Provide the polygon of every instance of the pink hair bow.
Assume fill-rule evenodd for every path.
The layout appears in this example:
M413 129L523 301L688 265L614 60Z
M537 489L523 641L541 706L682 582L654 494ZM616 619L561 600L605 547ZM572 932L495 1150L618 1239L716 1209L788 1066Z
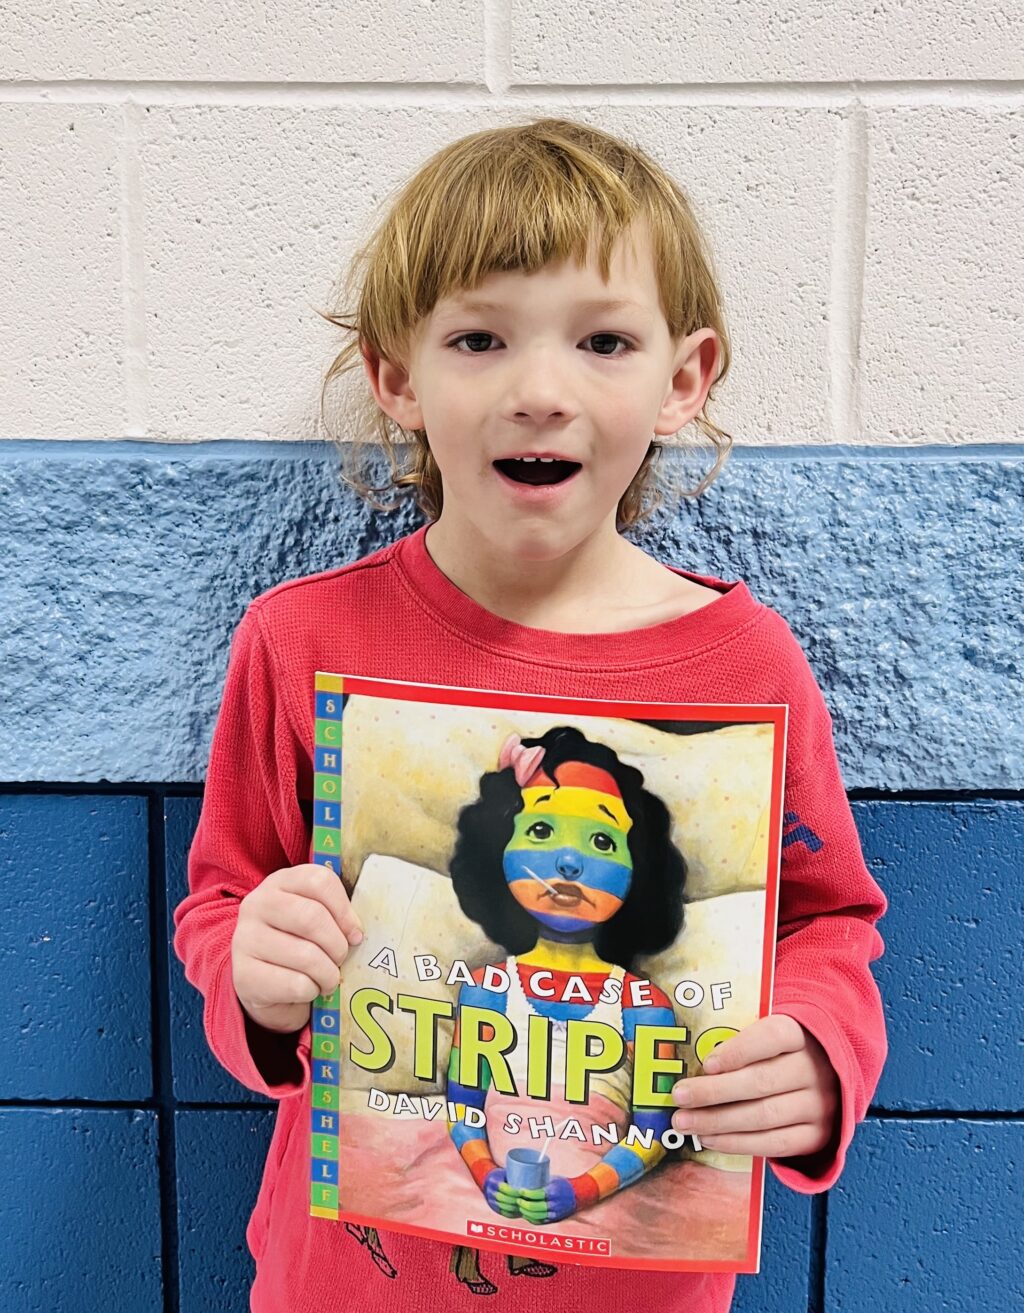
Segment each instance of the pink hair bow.
M509 766L513 766L517 782L521 787L525 786L538 767L544 755L544 748L538 744L531 748L526 748L517 734L512 733L507 738L501 748L498 761L499 770Z

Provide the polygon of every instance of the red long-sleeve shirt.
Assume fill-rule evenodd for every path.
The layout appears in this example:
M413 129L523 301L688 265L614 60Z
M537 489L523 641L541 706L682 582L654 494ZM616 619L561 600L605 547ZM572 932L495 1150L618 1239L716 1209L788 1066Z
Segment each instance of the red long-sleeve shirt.
M249 1021L232 988L230 946L240 902L270 871L308 861L312 788L313 678L317 670L455 686L637 701L789 704L783 843L773 1012L790 1014L821 1042L840 1079L842 1102L839 1148L810 1159L768 1160L775 1176L800 1193L817 1193L836 1182L857 1122L864 1117L886 1054L883 1012L868 964L883 953L875 923L885 910L885 897L866 869L835 753L830 715L804 654L784 619L753 597L745 583L677 571L722 594L715 601L668 622L628 632L573 635L531 628L494 616L458 589L434 564L425 546L425 527L350 565L280 585L253 601L234 635L221 712L216 726L201 817L189 858L189 894L176 909L174 948L203 998L205 1034L215 1056L243 1085L279 1101L274 1133L247 1239L258 1269L250 1300L253 1313L320 1313L351 1308L370 1313L430 1307L479 1312L479 1297L450 1270L450 1245L384 1230L378 1235L309 1216L310 1031L281 1037ZM492 1253L483 1255L482 1268L499 1289L485 1301L494 1313L562 1313L579 1307L630 1313L655 1306L665 1313L724 1313L730 1306L735 1277L726 1274L641 1272L563 1264L554 1275L530 1280Z

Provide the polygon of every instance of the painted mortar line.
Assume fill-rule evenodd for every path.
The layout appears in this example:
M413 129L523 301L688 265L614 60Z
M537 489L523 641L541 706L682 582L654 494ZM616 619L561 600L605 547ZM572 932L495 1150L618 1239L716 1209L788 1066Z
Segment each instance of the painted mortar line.
M179 1242L177 1208L176 1134L173 1082L169 985L170 948L168 944L164 798L159 791L148 798L148 852L150 911L151 1037L153 1064L153 1087L159 1131L158 1173L162 1267L164 1296L164 1313L179 1313Z
M196 1101L183 1100L177 1102L175 1106L177 1111L192 1112L246 1112L259 1111L273 1114L276 1105L271 1100L246 1102L240 1101L222 1102L194 1100Z
M834 442L844 442L861 432L860 397L861 336L863 307L863 266L867 220L868 150L867 111L856 101L841 115L834 182L828 308L828 342L829 382L825 428Z
M511 13L507 0L485 0L483 8L484 40L483 54L484 80L489 91L493 97L507 96L511 75Z
M102 781L0 781L0 796L24 793L76 796L126 796L150 798L157 792L165 797L187 797L202 798L203 782L113 782Z
M812 1196L809 1232L809 1249L807 1307L808 1313L825 1313L826 1308L827 1248L828 1216L829 1196L827 1192Z
M0 103L81 104L123 104L129 95L149 105L195 108L214 105L271 107L278 105L341 108L351 105L380 104L386 108L424 105L440 110L471 106L522 107L524 102L536 102L543 111L555 100L559 105L602 106L609 104L642 108L691 106L783 108L789 106L832 109L848 105L853 97L874 108L971 108L1009 111L1024 107L1024 79L979 79L775 82L652 83L510 84L498 97L487 82L298 82L243 80L236 82L169 80L125 80L107 79L29 80L0 83Z
M95 458L126 459L136 457L181 459L333 459L340 455L337 445L319 440L258 439L168 440L153 438L68 439L0 437L0 464L29 459L60 459ZM1024 460L1024 440L1018 443L885 444L881 443L759 444L733 446L729 461L746 462L810 459L822 461L881 460L907 461ZM692 452L680 446L669 446L665 450L691 456Z
M125 398L127 437L144 438L148 429L150 391L145 310L145 284L146 264L144 247L145 213L139 154L142 108L128 100L121 105L122 123L118 143L120 190L119 219L121 230L122 270L122 290Z
M889 791L872 787L851 787L846 791L850 802L902 802L910 804L941 804L956 803L961 804L974 803L981 804L993 802L1024 802L1024 789L973 789L969 788L951 789L900 789Z
M76 1111L145 1112L153 1111L159 1114L161 1110L159 1102L155 1099L127 1101L84 1099L76 1096L64 1099L14 1098L0 1098L0 1110ZM264 1103L235 1101L230 1102L176 1101L173 1106L174 1112L248 1112L254 1110L274 1111L274 1104L268 1101Z
M744 106L770 108L843 108L854 97L873 108L988 108L1017 109L1024 103L1024 79L985 79L898 81L852 81L710 83L687 83L629 84L596 82L570 86L558 84L512 84L508 93L516 98L556 98L571 104L591 104L599 95L601 105L707 105L725 108Z
M35 794L78 796L125 796L150 797L157 791L165 797L193 798L201 801L204 786L202 781L167 782L55 781L8 781L0 781L0 796ZM924 805L952 803L965 804L985 804L993 802L1024 803L1024 789L894 790L890 791L865 787L861 788L851 787L846 790L849 802L880 802Z
M997 1121L1015 1123L1024 1121L1024 1109L959 1109L937 1108L894 1109L871 1106L868 1111L868 1119L880 1122L891 1121L938 1121L942 1120L961 1121Z

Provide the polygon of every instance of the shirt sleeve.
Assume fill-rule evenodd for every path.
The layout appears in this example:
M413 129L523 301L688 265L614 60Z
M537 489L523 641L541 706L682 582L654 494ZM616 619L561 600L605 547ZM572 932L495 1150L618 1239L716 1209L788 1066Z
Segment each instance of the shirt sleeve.
M865 1117L888 1051L881 998L869 965L883 954L883 942L875 924L887 908L885 896L867 869L834 747L832 718L802 650L800 690L790 705L790 729L793 751L787 750L777 943L772 1012L791 1016L820 1042L839 1078L841 1106L834 1141L816 1155L768 1160L776 1178L800 1193L818 1193L831 1187L840 1175L856 1124Z
M175 908L173 947L184 965L186 978L202 994L204 1033L215 1057L243 1086L269 1097L280 1098L302 1089L309 1074L308 1027L285 1036L258 1026L245 1012L232 986L231 944L241 901L272 871L308 861L308 834L298 799L297 784L303 753L283 705L281 684L261 625L258 600L246 612L233 637L222 703L214 733L201 812L188 860L189 895Z

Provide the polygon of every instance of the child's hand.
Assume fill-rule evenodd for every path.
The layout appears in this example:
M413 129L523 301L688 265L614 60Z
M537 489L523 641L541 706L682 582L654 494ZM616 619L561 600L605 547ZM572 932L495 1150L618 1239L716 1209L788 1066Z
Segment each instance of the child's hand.
M534 1189L513 1187L508 1184L504 1169L495 1168L485 1176L483 1191L487 1202L493 1210L508 1218L521 1217L531 1224L538 1225L561 1220L577 1211L577 1198L569 1179L558 1176L553 1176L546 1187Z
M359 944L363 934L341 880L330 868L310 863L274 871L242 900L231 946L234 989L244 1009L255 1022L269 1030L285 1033L301 1029L310 1017L312 1001L321 994L330 994L340 982L340 967L351 944Z
M504 1169L496 1167L486 1174L483 1184L483 1193L486 1201L491 1209L506 1217L514 1218L519 1216L517 1203L511 1195L511 1188L507 1183Z
M705 1074L677 1082L672 1091L675 1103L689 1111L673 1113L672 1125L678 1132L693 1132L704 1146L728 1153L779 1158L809 1155L819 1151L837 1137L840 1102L839 1080L821 1044L793 1018L780 1014L763 1017L714 1049L704 1064Z
M529 1223L536 1225L559 1221L577 1212L577 1198L568 1179L560 1176L553 1176L546 1187L535 1189L521 1189L517 1192L520 1215Z

